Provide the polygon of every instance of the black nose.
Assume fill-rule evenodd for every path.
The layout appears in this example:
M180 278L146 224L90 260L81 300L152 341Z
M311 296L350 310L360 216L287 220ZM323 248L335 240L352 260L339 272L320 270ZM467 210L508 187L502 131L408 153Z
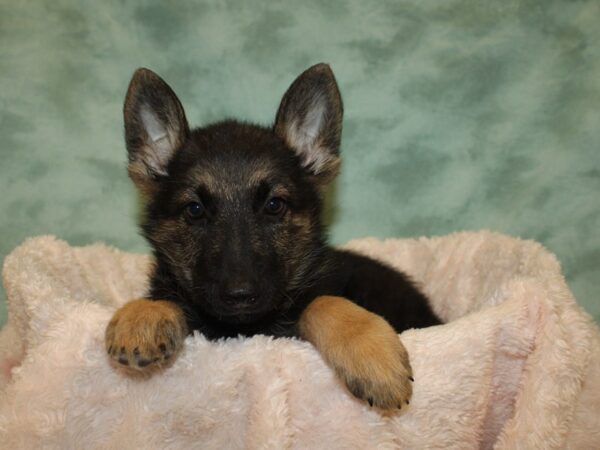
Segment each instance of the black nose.
M255 288L252 284L248 283L242 283L231 286L226 289L224 297L228 301L234 303L252 303L256 301L257 296L257 292Z

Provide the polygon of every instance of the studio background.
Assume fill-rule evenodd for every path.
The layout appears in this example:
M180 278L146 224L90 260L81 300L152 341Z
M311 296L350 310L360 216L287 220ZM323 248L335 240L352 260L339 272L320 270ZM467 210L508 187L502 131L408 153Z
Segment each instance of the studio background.
M136 67L147 66L161 75L178 93L192 126L232 116L265 124L272 123L280 98L294 78L310 65L322 61L331 63L345 101L342 174L335 185L331 237L335 244L360 236L405 237L440 235L462 230L488 229L539 241L558 256L569 284L581 304L600 321L600 140L600 1L505 1L447 0L421 2L392 0L312 1L155 1L56 1L18 2L0 0L0 261L27 237L52 233L76 246L102 241L128 251L149 251L136 229L136 196L127 175L122 126L122 102L129 79ZM6 321L5 292L0 289L0 325Z

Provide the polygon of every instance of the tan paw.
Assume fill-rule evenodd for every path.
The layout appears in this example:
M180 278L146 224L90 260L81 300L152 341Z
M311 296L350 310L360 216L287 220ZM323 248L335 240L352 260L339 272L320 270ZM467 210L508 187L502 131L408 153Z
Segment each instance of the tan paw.
M119 309L108 324L105 335L105 347L114 365L130 375L148 376L160 369L171 364L181 349L187 332L187 327L183 312L178 306L171 302L146 300L142 299L130 302Z
M399 409L408 404L412 394L412 374L408 354L394 330L384 319L341 297L324 296L316 298L304 312L299 323L301 335L315 346L344 382L352 394L374 406L386 410Z
M364 338L349 342L354 348L351 356L343 355L332 360L332 365L339 377L343 380L350 391L358 398L365 400L372 406L384 409L399 409L408 404L412 395L412 371L407 353L393 329L394 337L381 337Z

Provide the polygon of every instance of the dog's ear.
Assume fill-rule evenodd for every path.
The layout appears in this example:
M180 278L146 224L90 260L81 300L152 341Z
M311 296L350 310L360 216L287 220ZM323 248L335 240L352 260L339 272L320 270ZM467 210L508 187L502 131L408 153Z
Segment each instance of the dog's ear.
M129 161L128 169L130 176L142 193L150 193L156 179L167 174L168 163L176 152L188 138L189 129L182 105L173 91L160 77L150 70L141 68L134 73L126 95L124 107L125 138Z
M315 176L319 183L324 185L336 176L340 164L339 151L342 127L343 106L340 93L333 73L328 65L322 63L311 67L301 74L292 84L284 95L278 110L274 126L274 130L299 156L305 169Z

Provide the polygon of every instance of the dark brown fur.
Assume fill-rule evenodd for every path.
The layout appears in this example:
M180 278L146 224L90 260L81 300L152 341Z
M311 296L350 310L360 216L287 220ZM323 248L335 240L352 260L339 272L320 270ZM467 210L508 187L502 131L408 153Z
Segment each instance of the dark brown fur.
M342 102L333 73L327 65L321 64L309 68L291 85L282 100L272 129L234 121L225 121L190 131L181 103L165 82L152 72L142 68L135 73L126 96L124 112L130 175L146 201L142 231L153 247L156 260L148 301L137 301L118 310L107 329L107 347L112 358L127 369L149 374L162 367L166 335L172 340L171 354L181 347L186 330L198 330L210 339L228 336L262 334L303 337L315 345L354 395L384 409L395 408L407 403L412 391L409 358L395 332L438 323L425 298L404 275L366 257L327 247L321 216L323 191L339 170L339 151L342 123ZM162 308L156 308L150 300L159 300Z

